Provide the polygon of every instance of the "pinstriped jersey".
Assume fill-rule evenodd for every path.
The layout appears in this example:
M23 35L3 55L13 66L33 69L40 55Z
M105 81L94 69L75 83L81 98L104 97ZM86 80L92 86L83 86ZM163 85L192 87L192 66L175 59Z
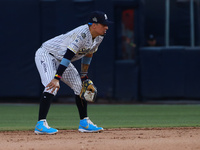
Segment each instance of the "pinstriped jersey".
M92 36L90 32L89 27L87 24L83 25L82 25L70 31L65 34L60 35L49 40L42 44L42 48L43 48L50 53L54 55L57 59L61 60L66 52L67 48L75 53L75 55L71 60L72 62L76 60L80 59L89 53L93 53L97 51L98 47L102 41L103 40L103 36L98 36L94 39L92 39Z

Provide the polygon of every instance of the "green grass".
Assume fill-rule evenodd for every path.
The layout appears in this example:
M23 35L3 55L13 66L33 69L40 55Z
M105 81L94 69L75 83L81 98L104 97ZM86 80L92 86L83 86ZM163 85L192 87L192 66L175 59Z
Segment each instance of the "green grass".
M147 128L156 127L200 127L200 105L88 105L88 113L92 121L96 124L105 128L127 128L134 127L138 128L149 127ZM9 130L33 130L36 123L38 115L39 105L30 105L4 104L0 104L0 131ZM72 104L68 105L62 105L52 104L47 119L50 126L60 129L78 129L79 119L78 112L76 106Z

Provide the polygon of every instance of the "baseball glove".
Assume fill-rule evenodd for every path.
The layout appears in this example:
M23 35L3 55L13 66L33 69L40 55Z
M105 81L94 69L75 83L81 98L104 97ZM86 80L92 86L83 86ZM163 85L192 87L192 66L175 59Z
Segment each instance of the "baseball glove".
M90 102L94 102L96 98L97 93L97 89L94 85L92 81L89 79L87 79L83 81L82 88L80 95L80 98Z

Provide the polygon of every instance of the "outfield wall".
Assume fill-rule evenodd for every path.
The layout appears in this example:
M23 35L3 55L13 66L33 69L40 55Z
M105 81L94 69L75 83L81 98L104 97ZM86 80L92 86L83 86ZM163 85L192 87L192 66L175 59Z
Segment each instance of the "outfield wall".
M159 40L163 41L164 25L163 21L164 5L160 5L161 12L159 17L151 18L156 14L153 10L150 1L136 0L91 0L87 1L73 0L0 0L0 16L1 20L0 29L0 39L1 43L0 47L1 53L0 58L1 62L0 89L0 99L21 97L32 98L38 98L43 89L34 61L34 56L35 52L41 45L45 41L55 36L66 32L81 24L85 24L87 14L94 10L101 10L106 12L110 20L116 22L110 26L106 36L98 51L94 56L89 72L90 77L98 88L98 97L102 98L129 101L139 101L153 99L199 99L200 95L198 91L200 87L199 73L199 56L200 48L178 47L174 47L166 48L162 47L154 48L143 48L145 41L145 35L152 31L159 32ZM135 16L134 24L135 52L134 59L128 60L121 60L117 58L120 43L117 41L122 37L122 33L118 32L121 28L118 13L125 8L133 8ZM61 88L58 95L64 97L73 95L73 91L65 85L61 84ZM80 71L80 61L73 63ZM188 37L181 39L181 42L188 41ZM199 40L197 35L196 44L198 44ZM156 6L155 10L159 9ZM159 0L156 1L160 4ZM172 31L176 31L174 28Z
M199 99L200 97L199 88L200 90L200 77L199 79L200 73L200 47L195 48L183 47L172 47L168 48L162 47L155 48L141 48L140 53L140 89L141 99L145 100L152 99Z

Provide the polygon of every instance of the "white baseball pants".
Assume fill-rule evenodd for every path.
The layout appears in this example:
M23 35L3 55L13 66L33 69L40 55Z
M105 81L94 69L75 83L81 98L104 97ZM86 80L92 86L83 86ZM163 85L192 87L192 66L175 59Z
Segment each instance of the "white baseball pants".
M45 86L44 92L46 92L50 93L52 91L46 89L47 84L51 82L55 75L58 67L60 63L60 60L58 60L43 48L39 48L36 52L35 57L35 62L40 75L42 84ZM80 76L77 70L71 62L64 72L62 76L61 81L62 81L66 84L73 90L75 95L79 95L81 91L82 87L82 84ZM53 94L55 95L57 94L55 90Z

